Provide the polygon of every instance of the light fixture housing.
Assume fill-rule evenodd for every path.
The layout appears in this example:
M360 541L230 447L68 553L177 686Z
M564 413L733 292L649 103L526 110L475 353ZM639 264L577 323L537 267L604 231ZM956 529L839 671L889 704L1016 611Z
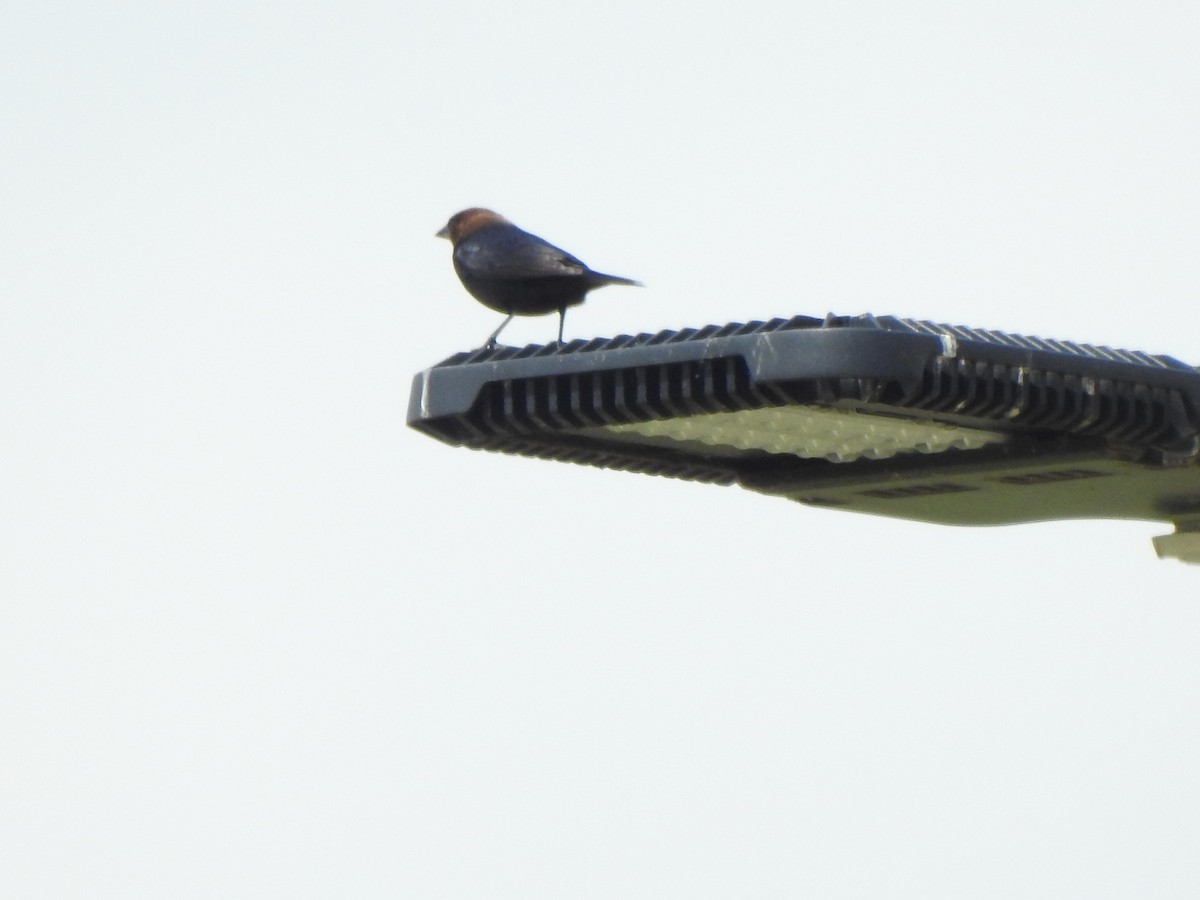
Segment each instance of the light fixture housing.
M521 348L503 346L457 354L414 377L408 425L450 444L741 487L817 506L954 525L990 525L1073 518L1113 518L1173 521L1178 533L1155 540L1159 554L1200 563L1200 371L1171 357L893 317L831 315L821 319L806 316Z

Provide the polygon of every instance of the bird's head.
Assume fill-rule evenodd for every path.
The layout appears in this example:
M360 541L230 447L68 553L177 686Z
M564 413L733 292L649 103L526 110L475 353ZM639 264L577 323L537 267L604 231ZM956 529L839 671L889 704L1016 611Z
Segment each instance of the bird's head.
M457 213L451 217L447 223L435 236L448 239L454 244L457 244L476 230L487 225L500 224L508 224L508 220L493 211L482 208L470 208Z

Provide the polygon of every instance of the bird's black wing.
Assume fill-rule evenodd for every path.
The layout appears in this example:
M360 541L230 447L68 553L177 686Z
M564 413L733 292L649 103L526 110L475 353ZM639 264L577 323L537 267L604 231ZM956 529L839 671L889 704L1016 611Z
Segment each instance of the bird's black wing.
M461 242L454 252L456 263L475 277L503 280L563 276L577 276L589 272L588 267L577 258L539 238L511 225L481 229Z

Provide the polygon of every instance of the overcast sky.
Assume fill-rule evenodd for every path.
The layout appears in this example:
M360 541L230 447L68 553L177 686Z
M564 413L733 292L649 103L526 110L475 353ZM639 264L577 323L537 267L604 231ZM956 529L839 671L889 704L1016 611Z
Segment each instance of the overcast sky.
M1150 541L1167 523L1097 521L961 530L810 508L750 492L450 448L404 426L411 376L457 351L477 346L500 320L464 293L434 232L461 207L487 205L605 271L642 279L645 289L606 289L566 318L569 339L825 312L893 314L1164 353L1200 364L1200 7L1194 2L863 3L425 2L9 3L0 35L0 522L0 894L6 897L851 897L1194 898L1200 891L1200 569L1155 559ZM507 343L547 342L558 326L554 317L514 322Z

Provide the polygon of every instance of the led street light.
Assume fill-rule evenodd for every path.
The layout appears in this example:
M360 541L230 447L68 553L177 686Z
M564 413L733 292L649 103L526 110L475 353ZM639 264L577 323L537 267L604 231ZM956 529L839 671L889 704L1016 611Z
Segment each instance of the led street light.
M449 444L742 487L812 505L949 524L984 525L1075 518L1133 518L1176 522L1178 531L1155 542L1160 554L1200 563L1200 371L1170 357L869 314L861 317L794 318L519 348L505 346L459 354L415 376L408 424Z

